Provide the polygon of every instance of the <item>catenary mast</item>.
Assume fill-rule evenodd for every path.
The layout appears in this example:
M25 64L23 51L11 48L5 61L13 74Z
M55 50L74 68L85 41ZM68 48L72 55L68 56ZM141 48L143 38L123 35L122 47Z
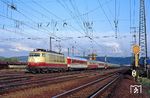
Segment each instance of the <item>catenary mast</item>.
M139 46L141 47L141 51L139 56L141 57L139 58L144 60L144 69L147 73L147 77L148 76L147 61L148 58L147 53L147 38L146 27L146 23L145 8L145 0L140 0L140 4L139 17Z

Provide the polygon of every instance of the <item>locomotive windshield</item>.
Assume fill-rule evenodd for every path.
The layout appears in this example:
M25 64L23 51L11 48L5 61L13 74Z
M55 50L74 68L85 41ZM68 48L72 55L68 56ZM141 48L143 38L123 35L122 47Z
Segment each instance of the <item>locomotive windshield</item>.
M39 57L40 55L40 53L30 53L29 56L32 57Z

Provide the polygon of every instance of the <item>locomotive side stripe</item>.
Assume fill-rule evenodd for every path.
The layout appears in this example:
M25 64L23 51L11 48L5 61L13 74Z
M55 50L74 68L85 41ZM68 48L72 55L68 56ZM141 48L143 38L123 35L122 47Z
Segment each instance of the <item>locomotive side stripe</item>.
M33 62L29 62L28 65L30 67L45 67L58 68L67 68L67 64L53 64L42 62L35 63Z

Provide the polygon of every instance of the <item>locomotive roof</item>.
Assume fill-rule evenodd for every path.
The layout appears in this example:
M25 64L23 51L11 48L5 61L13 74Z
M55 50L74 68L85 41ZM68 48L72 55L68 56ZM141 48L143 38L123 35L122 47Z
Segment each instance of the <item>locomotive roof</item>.
M54 51L42 49L36 49L32 51L35 52L45 52L57 54L63 55L65 54Z

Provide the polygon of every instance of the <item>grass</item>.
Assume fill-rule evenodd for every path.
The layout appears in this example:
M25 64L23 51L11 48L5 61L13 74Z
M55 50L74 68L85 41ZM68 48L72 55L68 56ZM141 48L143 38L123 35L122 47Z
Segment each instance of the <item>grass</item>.
M138 82L142 83L142 85L150 87L150 79L141 77L139 79L140 81Z
M148 88L149 88L147 92L149 95L150 93L150 79L141 77L140 76L139 81L143 86L144 86Z

